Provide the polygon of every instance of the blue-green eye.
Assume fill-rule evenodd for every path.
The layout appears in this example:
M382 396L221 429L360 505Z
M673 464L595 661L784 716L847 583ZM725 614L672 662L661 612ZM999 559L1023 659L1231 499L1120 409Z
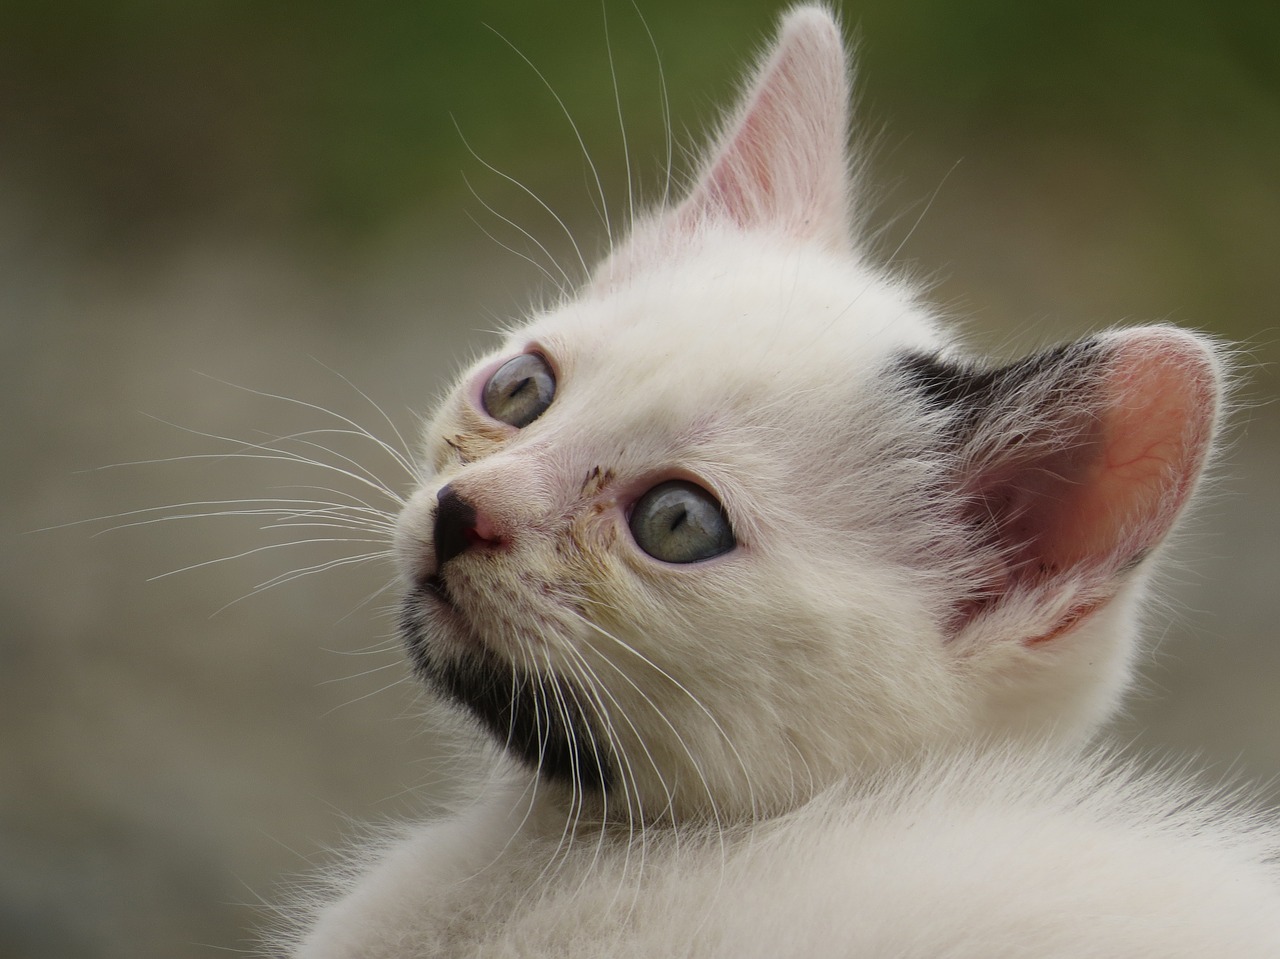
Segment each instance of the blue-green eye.
M555 395L556 381L548 362L537 353L524 353L506 362L494 372L484 387L481 398L485 411L496 420L518 428L524 427L542 415L550 405Z
M630 529L638 546L653 558L671 563L691 563L707 559L730 551L737 544L728 520L719 501L708 491L690 482L678 480L661 483L647 492L634 503L629 520Z

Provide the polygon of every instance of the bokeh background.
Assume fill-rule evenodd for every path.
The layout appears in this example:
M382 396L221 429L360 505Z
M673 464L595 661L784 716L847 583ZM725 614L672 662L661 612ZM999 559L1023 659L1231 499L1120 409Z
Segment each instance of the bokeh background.
M547 80L582 131L616 223L626 200L619 104L640 195L659 193L665 156L661 74L679 148L697 142L781 9L769 0L638 0L602 0L267 4L8 0L0 9L0 617L0 958L209 957L254 949L252 930L293 877L313 869L361 823L415 814L453 780L395 649L385 564L340 567L255 593L271 577L376 548L364 543L276 548L154 579L160 575L317 531L262 532L263 518L210 517L103 531L122 522L219 508L182 508L33 533L47 527L169 504L296 495L298 485L345 482L282 462L205 457L294 432L340 425L319 411L262 395L279 394L338 411L395 438L364 392L408 435L457 364L551 285L520 253L549 262L507 217L571 265L566 234L505 172L554 208L588 252L604 243L587 165ZM1199 757L1212 771L1266 781L1280 772L1280 620L1276 320L1280 288L1280 5L1246 0L865 0L842 11L859 36L861 140L872 143L870 217L881 253L935 278L938 303L967 318L975 344L1004 356L1121 321L1167 320L1213 331L1237 343L1245 369L1224 469L1174 558L1145 687L1115 734L1148 750ZM324 438L402 491L408 478L371 446L328 433Z

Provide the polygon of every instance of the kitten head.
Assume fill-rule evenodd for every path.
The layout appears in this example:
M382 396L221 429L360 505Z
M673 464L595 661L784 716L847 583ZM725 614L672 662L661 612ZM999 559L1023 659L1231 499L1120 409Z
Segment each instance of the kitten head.
M427 480L399 518L397 546L405 582L404 629L415 667L434 688L468 708L512 754L617 816L743 816L782 809L840 778L863 776L913 754L975 739L1087 735L1109 714L1127 680L1138 601L1149 559L1187 501L1212 443L1220 384L1215 356L1199 338L1163 326L1109 333L995 368L964 359L912 288L866 261L854 243L847 145L848 73L838 27L824 9L794 9L684 201L639 223L572 301L535 318L468 371L427 427Z

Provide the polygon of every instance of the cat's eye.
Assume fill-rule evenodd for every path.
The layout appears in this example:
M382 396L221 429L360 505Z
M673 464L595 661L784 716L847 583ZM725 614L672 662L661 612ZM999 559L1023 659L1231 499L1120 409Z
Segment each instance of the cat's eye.
M506 362L493 373L483 388L481 399L486 412L496 420L517 428L525 427L544 413L554 398L556 387L555 377L547 360L537 353L524 353Z
M659 484L639 498L634 504L629 519L630 529L637 545L649 555L661 561L673 563L690 563L708 559L730 551L737 544L728 519L719 501L710 492L695 484L680 479Z

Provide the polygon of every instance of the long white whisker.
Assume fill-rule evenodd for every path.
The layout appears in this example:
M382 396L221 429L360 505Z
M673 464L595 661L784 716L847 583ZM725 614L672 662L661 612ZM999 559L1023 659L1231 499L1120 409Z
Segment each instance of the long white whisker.
M665 142L665 151L664 182L661 207L664 211L669 205L673 173L673 160L674 142L669 95L662 59L657 42L637 1L632 0L632 5L647 35L656 64L658 73L661 105L661 113Z
M305 528L341 529L356 532L382 532L390 534L393 527L387 524L376 524L367 520L334 516L324 516L323 520L314 518L324 514L316 513L299 515L295 514L281 517L270 523L260 527L264 531L284 529Z
M718 886L722 888L726 878L724 868L728 855L725 821L722 817L712 788L695 757L677 728L641 687L623 670L607 656L600 655L600 659L608 665L641 696L673 734L697 773L707 797L712 821L716 829L716 839L719 847L722 865ZM759 816L749 770L735 746L716 718L695 695L651 660L617 637L580 614L575 615L598 633L638 658L643 663L663 676L685 695L690 701L710 719L714 727L735 757L744 775L753 821ZM673 817L673 827L678 826L678 818ZM678 845L679 832L675 829L674 834Z
M388 425L399 444L398 449L386 444L370 431L364 430L366 436L380 445L395 458L415 482L420 482L422 478L421 473L416 464L411 448L392 419L382 407L345 375L312 356L311 360L342 380L374 409Z
M957 159L942 177L928 199L923 209L902 240L890 255L887 262L892 263L897 257L922 223L948 180L963 160Z
M172 519L191 519L245 515L292 515L298 512L285 507L291 505L304 511L311 508L322 509L358 509L357 507L320 501L282 498L247 498L243 499L194 501L123 511L113 514L68 522L42 528L31 532L45 532L78 526L110 522L114 520L149 514L163 514L176 510L193 510L199 507L217 507L243 505L241 509L221 509L153 516L147 519L110 526L92 535L96 536L135 526ZM388 514L370 507L365 507L369 513L385 518L388 529L393 528L393 523ZM248 504L257 504L250 508L242 508Z
M252 589L255 594L308 575L348 565L358 565L377 560L386 560L390 555L390 551L383 550L333 559L328 561L277 575L259 584Z
M600 209L606 236L613 237L613 232L609 219L607 207L607 199L597 167L593 161L580 131L565 103L544 75L523 52L497 30L488 27L523 60L539 79L560 108L576 139L592 177L601 204ZM589 273L584 262L584 271ZM574 245L577 250L576 240Z
M315 429L280 437L274 437L271 443L278 444L294 442L317 449L351 465L356 472L367 477L380 486L385 486L377 476L357 459L339 452L331 447L306 438L315 435L348 435L360 438L368 438L361 434L346 430L328 429ZM383 450L393 457L397 455L392 449L380 441L376 441ZM405 464L396 459L397 465L407 469ZM278 445L271 448L283 448Z
M542 651L547 671L539 676L539 685L549 701L547 713L548 736L551 732L552 722L551 707L555 706L565 733L565 741L569 752L570 788L569 814L566 818L555 850L541 871L535 885L539 885L559 859L562 865L567 861L572 849L573 838L585 800L584 790L579 773L581 759L577 739L573 733L574 727L563 694L552 670L549 656L544 647ZM542 675L547 677L549 683L543 683Z
M345 423L358 434L381 446L405 471L412 480L417 481L420 477L412 462L353 419L314 403L245 386L197 371L198 374L226 386L258 396L300 406L304 408L316 411ZM392 423L392 429L399 435Z
M337 649L325 647L324 652L340 656L351 657L386 654L390 652L399 650L404 643L398 636L391 636L381 641L365 647L354 649ZM395 583L388 583L371 594L363 603L390 588Z
M618 77L610 35L608 15L608 0L601 0L601 7L606 49L622 148L627 189L628 225L633 224L636 219L635 192L630 153L622 104ZM611 251L616 240L609 230L608 237Z
M311 458L289 450L284 450L263 444L256 444L233 438L204 432L175 424L156 417L149 417L168 426L205 438L234 444L241 449L234 452L190 454L119 463L96 467L92 471L103 471L137 466L208 460L222 461L244 459L267 462L274 461L287 462L329 470L348 477L377 491L399 505L403 505L404 499L398 494L378 481L355 474L329 463Z
M455 127L466 148L473 158L491 172L515 186L536 202L558 225L570 241L585 277L590 271L587 261L572 232L560 216L532 190L520 181L498 169L478 155L469 144L455 120Z
M754 795L751 786L748 768L732 741L715 716L692 692L669 673L638 650L585 617L578 614L581 620L597 633L637 659L647 667L655 671L682 693L708 718L736 759L746 778L751 807L754 815L757 809ZM643 696L647 696L631 678L607 657L601 657ZM679 735L673 726L671 730Z
M464 173L463 180L474 198L493 216L510 226L521 234L542 252L560 274L559 279L542 264L530 256L499 240L471 216L472 221L492 240L504 249L525 260L541 271L557 288L562 295L566 295L573 286L573 281L555 256L528 230L520 226L511 219L500 213L481 197Z
M580 715L590 717L586 730L590 742L592 754L596 760L596 770L603 781L604 763L600 743L596 740L595 727L598 723L608 743L616 753L618 744L612 734L612 727L607 715L601 712L591 690L591 681L578 670L571 658L564 666L571 681L568 691ZM584 872L580 885L587 882L600 858L607 833L609 790L601 788L601 813L592 862ZM579 689L589 698L585 704L578 694Z
M893 262L918 228L936 200L947 180L962 161L957 160L942 178L927 201L924 208L910 229L889 257L888 262ZM836 323L853 308L870 287L869 283L862 290L840 309L824 327L815 334L813 340L814 344Z
M336 507L343 506L353 511L366 512L387 520L390 525L394 525L395 515L388 511L372 505L351 491L330 488L316 485L291 484L270 487L274 490L291 490L326 493L336 497L345 497L350 503L329 503L323 504Z
M676 741L689 759L694 770L698 775L707 798L712 822L716 828L716 836L723 862L727 861L727 845L725 833L725 821L721 815L714 791L681 733L666 715L631 677L607 656L600 655L601 660L608 665L644 699L657 716L675 736ZM743 772L754 820L758 813L749 773L739 753L719 723L702 702L686 688L650 660L619 639L586 618L576 614L580 620L622 648L627 650L660 674L664 676L686 695L692 703L705 713L735 756ZM719 881L721 886L726 879L722 868ZM679 820L673 819L674 826ZM674 834L678 840L678 831Z
M347 708L355 704L382 694L389 690L410 680L410 676L402 676L396 680L381 687L342 703L325 712L323 716L327 717L340 709Z
M403 664L398 658L394 661L388 662L357 673L345 676L321 681L319 685L323 686L349 682L358 679L391 669L399 669L403 668Z
M396 580L391 580L371 592L335 622L335 624L340 624L361 609L367 606L380 596L397 585ZM391 639L383 647L387 649L399 649L402 643L397 639Z
M528 799L520 822L486 866L482 866L478 872L500 861L507 851L524 832L534 813L537 804L540 776L535 769L535 775L531 776L523 793ZM513 659L509 663L512 679L513 698L517 696L519 685L529 673L529 665L528 654L521 650L521 657L525 670L523 674ZM512 739L514 735L514 725L508 727L508 732L505 751L509 753ZM514 707L511 718L514 722Z
M150 577L146 582L151 582L177 575L193 570L236 560L265 551L289 547L321 543L348 543L355 542L376 543L380 545L385 545L382 540L336 537L316 538L269 544L243 551L239 553L201 562Z
M663 788L666 797L668 810L674 809L675 795L668 787L662 774L661 766L649 750L641 734L616 698L609 690L606 684L601 683L593 669L591 674L596 677L596 685L610 700L617 710L618 714L631 730L636 740ZM638 692L679 738L679 733L647 695L613 663L604 657L600 657L616 671ZM585 623L592 624L578 613L570 611ZM589 666L579 653L580 660L584 666ZM640 802L637 782L637 809Z
M575 649L570 648L573 672L583 680L582 684L595 704L594 711L614 747L613 751L621 764L620 772L626 810L628 838L624 848L622 875L617 893L619 896L631 863L632 848L639 848L639 861L635 881L637 885L643 875L647 854L648 835L646 822L641 809L639 783L629 755L623 748L600 694L607 695L624 721L630 726L637 741L650 762L670 804L672 794L662 774L637 729L582 654ZM607 826L607 816L603 816L595 855L600 856Z
M348 472L325 460L313 459L307 456L306 461L321 464L327 468L341 471L353 477L362 477L398 501L402 501L401 497L393 491L371 470L358 460L321 443L308 438L317 435L344 435L367 439L366 435L346 430L326 428L308 430L282 436L272 436L268 445L263 443L262 448L278 452L294 453L283 444L296 443L302 446L310 447L350 465L352 471ZM392 450L380 441L376 441L384 451L389 451L389 455L395 455ZM404 464L397 461L397 465L405 468Z
M254 587L248 592L226 603L214 611L211 615L216 616L235 605L275 587L309 575L349 565L358 565L376 560L389 558L390 553L386 550L349 557L344 557L308 567L283 573ZM357 609L366 604L370 599L384 591L388 587L384 586L354 608ZM339 622L351 614L352 610L347 613Z

